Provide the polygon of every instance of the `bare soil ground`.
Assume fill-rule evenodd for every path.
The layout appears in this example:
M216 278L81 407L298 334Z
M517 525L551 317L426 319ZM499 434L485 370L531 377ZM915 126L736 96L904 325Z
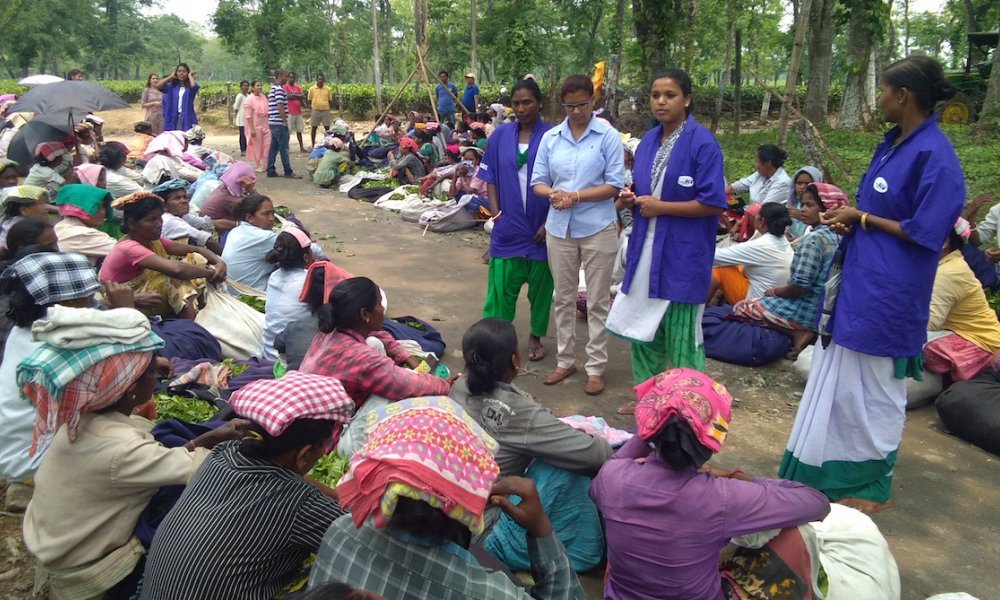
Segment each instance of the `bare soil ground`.
M895 474L894 507L874 516L893 551L902 576L904 600L917 600L942 592L964 591L984 600L998 597L993 582L1000 554L1000 523L996 502L1000 495L1000 459L945 433L932 405L909 413ZM438 326L448 346L444 360L454 372L462 368L460 341L464 330L480 317L486 286L487 267L479 259L488 245L488 236L479 230L422 236L420 227L401 221L398 216L300 180L261 178L257 188L279 204L288 206L307 224L332 261L354 273L371 277L388 292L390 315L416 315ZM765 476L775 475L804 385L785 360L763 368L738 367L709 360L708 373L726 385L736 398L731 433L715 464ZM583 394L585 378L579 374L554 387L542 386L542 377L554 366L554 338L546 337L549 357L539 363L526 363L516 383L559 416L574 414L601 415L618 428L635 426L632 418L616 415L613 409L632 397L628 346L612 338L605 394L595 398ZM0 514L0 598L28 598L33 568L20 540L20 518ZM206 144L238 155L235 134L212 128ZM516 323L522 336L522 354L526 356L527 304L523 297ZM589 598L601 598L600 574L583 576ZM295 172L305 174L305 154L291 153ZM578 340L585 340L586 326L578 323ZM578 358L584 359L582 344L578 344Z

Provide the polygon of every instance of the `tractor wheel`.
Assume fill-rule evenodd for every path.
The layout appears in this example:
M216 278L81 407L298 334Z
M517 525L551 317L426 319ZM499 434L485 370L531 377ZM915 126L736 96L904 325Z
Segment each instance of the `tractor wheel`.
M967 124L975 121L975 110L973 102L964 94L960 93L953 98L940 104L937 111L939 121L946 124Z

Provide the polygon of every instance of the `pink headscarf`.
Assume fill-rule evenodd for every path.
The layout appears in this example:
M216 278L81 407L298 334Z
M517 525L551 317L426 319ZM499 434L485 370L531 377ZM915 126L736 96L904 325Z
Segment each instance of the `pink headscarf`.
M411 138L407 137L400 138L399 145L400 149L406 148L412 150L410 151L416 154L419 150L415 141Z
M720 450L728 432L731 415L732 397L724 387L705 374L686 368L669 370L653 377L634 388L638 399L635 414L639 437L647 442L661 430L671 416L675 416L687 423L700 443L714 453Z
M848 204L848 199L841 189L831 184L819 182L809 183L806 189L815 188L816 192L824 210L831 210Z
M324 278L323 303L327 302L334 287L343 280L353 277L353 275L330 262L325 260L312 262L308 268L304 284L299 297L299 302L305 302L309 295L312 279L313 270L324 270Z
M181 131L167 131L158 135L150 141L145 150L145 159L150 159L156 154L164 152L170 156L180 159L182 158L186 142Z
M256 182L256 175L252 167L245 162L237 161L230 166L220 177L220 181L225 185L230 194L239 197L243 186L242 179L248 177L250 178L252 182Z
M74 170L80 183L95 186L97 186L100 176L105 170L105 166L97 164L85 163L74 167Z
M754 235L755 225L755 218L759 215L762 208L762 204L750 204L744 208L744 216L739 225L738 237L738 241L742 242L747 240Z

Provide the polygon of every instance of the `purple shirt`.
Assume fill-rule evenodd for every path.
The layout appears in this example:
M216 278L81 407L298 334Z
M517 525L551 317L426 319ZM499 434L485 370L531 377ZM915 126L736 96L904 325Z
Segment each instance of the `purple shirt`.
M889 131L877 149L866 174L862 177L857 194L857 205L860 210L897 221L913 242L904 241L873 228L866 231L857 225L843 243L845 250L842 282L834 310L833 339L837 344L860 353L882 357L905 358L920 355L925 342L931 294L942 245L961 211L966 196L963 172L949 140L937 127L936 116L932 115L893 149L890 144L899 131L898 126Z
M496 187L502 217L495 222L490 241L490 255L499 258L526 258L534 260L547 260L546 243L534 243L533 237L546 221L550 204L547 199L537 196L529 184L523 204L517 165L518 144L520 124L515 122L501 125L494 131L487 146L476 177ZM538 119L533 126L529 142L527 162L527 182L531 181L536 156L542 136L553 126Z
M590 495L603 515L607 544L608 570L603 596L610 600L719 600L723 599L717 555L732 537L771 529L795 526L824 518L829 511L829 501L823 494L802 484L785 480L758 478L751 482L716 477L690 469L678 470L670 467L636 435L605 465L591 484ZM636 457L647 457L644 463L634 462Z
M649 276L649 297L691 304L703 304L710 285L718 216L692 218L660 216L657 221L653 244L651 272ZM696 200L703 205L726 208L725 184L721 151L713 135L689 116L685 122L684 129L672 150L664 174L660 199L669 202ZM652 165L662 137L662 124L646 133L636 151L633 172L634 189L636 196L653 194ZM640 215L638 210L633 210L633 227L631 239L639 241L628 246L622 290L627 294L636 270L650 220Z
M163 91L162 102L163 125L164 131L177 130L185 131L199 123L195 112L194 103L195 98L200 88L200 83L186 89L183 98L183 106L178 111L179 93L181 84L175 80L168 83Z

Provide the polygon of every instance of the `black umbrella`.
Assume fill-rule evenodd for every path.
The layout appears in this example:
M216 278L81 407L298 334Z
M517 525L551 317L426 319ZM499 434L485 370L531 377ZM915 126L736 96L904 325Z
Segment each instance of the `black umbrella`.
M119 96L103 86L91 82L70 80L47 84L34 87L21 96L8 112L33 112L43 114L62 112L76 113L80 115L92 112L129 108L129 104Z
M37 145L44 142L63 140L73 132L73 126L64 114L37 116L23 125L12 138L8 150L8 158L17 162L23 167L29 167L34 161L34 150Z

